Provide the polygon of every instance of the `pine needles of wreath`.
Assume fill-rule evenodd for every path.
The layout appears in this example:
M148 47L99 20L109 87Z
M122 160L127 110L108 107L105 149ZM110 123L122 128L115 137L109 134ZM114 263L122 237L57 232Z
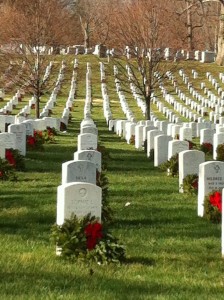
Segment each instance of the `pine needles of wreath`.
M108 192L109 184L106 172L107 161L109 158L109 154L105 147L100 146L98 149L101 153L103 163L102 172L97 172L97 185L102 188L102 221L100 222L96 217L89 214L81 218L79 218L73 214L70 219L66 219L62 225L60 226L56 224L52 226L51 233L51 239L53 240L60 252L61 257L67 258L71 261L82 261L87 263L94 262L98 264L119 263L125 260L125 247L119 243L118 239L113 236L109 229L110 225L112 224L113 218L112 210L109 204L108 197L109 193Z

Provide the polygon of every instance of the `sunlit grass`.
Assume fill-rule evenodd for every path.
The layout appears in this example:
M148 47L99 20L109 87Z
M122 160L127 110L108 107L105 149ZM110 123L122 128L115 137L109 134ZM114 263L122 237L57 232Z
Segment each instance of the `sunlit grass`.
M221 230L220 225L209 224L206 220L197 217L197 197L178 193L178 178L170 178L158 168L154 168L153 163L147 159L144 151L137 151L133 145L128 145L124 139L109 131L104 118L101 97L98 59L90 56L79 56L80 62L78 72L78 89L72 112L72 119L67 131L56 136L55 144L46 144L43 152L28 152L25 159L27 171L18 173L18 182L0 182L0 249L1 253L0 264L0 298L4 300L19 299L108 299L120 300L133 299L223 299L224 277L224 265L221 255ZM57 186L61 184L61 163L73 159L73 154L77 149L77 136L80 130L80 123L82 119L85 95L85 80L86 64L89 60L92 64L93 76L93 86L92 93L93 101L92 116L98 127L100 141L108 150L110 155L107 174L109 180L110 202L114 212L114 222L111 226L111 230L126 246L127 259L124 264L103 266L74 263L57 258L55 254L55 245L50 242L50 229L56 218L56 202ZM114 116L124 118L114 87L114 77L107 75L107 82ZM54 116L59 116L66 101L69 89L69 80L67 80L55 108ZM204 65L192 63L184 68L190 73L190 68L205 68ZM70 66L67 71L69 79L72 72ZM216 72L212 64L212 72Z

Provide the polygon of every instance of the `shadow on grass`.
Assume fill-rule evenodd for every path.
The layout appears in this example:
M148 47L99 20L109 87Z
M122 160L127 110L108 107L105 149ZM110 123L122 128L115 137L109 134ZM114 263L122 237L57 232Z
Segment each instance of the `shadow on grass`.
M22 266L17 272L9 271L2 273L1 277L4 281L6 286L4 290L8 298L15 297L20 297L21 300L26 294L26 299L54 299L81 299L85 295L84 299L90 298L95 299L119 299L117 300L135 299L202 299L202 294L205 295L205 291L200 282L189 283L183 278L176 281L169 277L169 272L166 276L166 281L161 281L164 276L161 270L154 275L153 273L144 274L134 273L132 278L115 278L109 272L103 276L98 273L98 271L93 269L93 272L82 271L82 273L70 272L69 274L57 272L51 272L46 268L38 272L30 269L26 269ZM223 288L220 286L212 285L206 290L208 299L223 299Z
M124 264L130 265L135 264L140 264L146 266L154 266L156 265L156 261L154 259L145 257L129 257L125 259Z
M19 236L24 240L28 240L45 241L49 244L51 226L55 223L56 217L50 212L46 212L38 214L38 211L35 211L27 213L21 213L19 217L17 215L12 222L11 217L0 219L0 231L2 235L15 235Z
M48 147L45 152L44 150L43 152L31 151L28 152L25 160L26 170L28 172L61 172L61 167L62 163L66 162L69 160L73 160L74 154L76 150L76 145L70 145L72 146L64 145L66 146L60 145L56 145L53 147Z
M125 219L121 217L116 221L114 226L117 228L122 229L126 228L129 231L140 229L147 232L150 229L150 236L157 239L164 238L172 238L176 239L177 237L182 238L200 239L207 238L220 238L221 232L220 224L212 224L208 221L203 218L197 217L195 213L192 209L186 209L186 215L175 213L175 210L169 209L157 209L156 208L149 210L145 210L146 217L138 218L134 218L134 214L130 215L129 219ZM135 210L136 215L139 215L143 212L139 212Z

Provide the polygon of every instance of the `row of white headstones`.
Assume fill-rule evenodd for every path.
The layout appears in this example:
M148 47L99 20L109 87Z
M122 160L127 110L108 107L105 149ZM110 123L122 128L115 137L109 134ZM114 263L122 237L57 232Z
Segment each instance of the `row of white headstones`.
M173 61L180 60L194 60L199 61L203 63L211 63L215 61L216 53L211 51L200 51L198 50L194 51L190 51L182 49L178 50L167 47L163 50L161 49L157 49L158 53L156 54L160 55L160 57L165 59L166 60L175 60ZM146 55L147 57L151 58L152 53L151 49L146 50L142 49L141 53L137 46L134 50L128 46L126 46L125 49L125 54L127 57L129 59L133 57Z
M6 104L0 111L1 114L0 117L2 120L0 126L1 133L5 131L5 126L4 121L8 124L14 124L20 123L28 119L32 109L36 104L36 98L33 96L25 106L21 109L17 115L13 116L12 113L14 108L18 105L21 94L20 89ZM61 88L64 78L64 73L66 68L66 64L63 60L61 67L59 71L57 80L50 96L48 100L40 113L40 119L45 117L49 117L51 113L57 102L57 96ZM63 110L61 118L59 120L67 126L69 119L70 109L73 105L75 92L77 87L77 75L78 61L77 58L74 62L70 89L68 98L66 102L65 107ZM47 80L49 78L51 69L53 65L53 62L50 62L46 69L45 75L43 80ZM43 128L36 128L39 130L43 130ZM59 129L60 127L55 129Z
M57 190L57 224L62 225L66 219L70 218L74 214L78 217L82 217L91 214L101 221L102 203L102 189L96 185L97 176L97 172L101 173L101 153L97 151L98 143L98 130L91 117L91 107L92 103L91 86L91 66L88 62L87 66L86 81L86 97L84 109L84 118L80 126L80 133L78 136L78 143L77 150L74 154L74 159L66 162L62 164L62 183ZM5 149L10 148L18 149L22 155L26 155L25 143L26 145L26 135L33 135L34 123L41 121L54 121L54 118L46 117L40 120L26 120L19 124L12 124L8 126L8 132L0 133L0 152L3 158L5 157ZM71 110L74 102L75 85L77 73L73 73L73 75L69 97L66 103L67 109ZM74 71L77 70L78 64L77 59L75 62ZM60 255L60 249L56 248L56 253Z
M207 79L211 82L217 94L216 95L206 87L204 82L201 82L201 88L206 96L204 96L194 89L192 82L198 77L198 73L194 70L192 70L192 77L190 82L188 75L187 76L182 68L179 72L179 76L181 76L183 81L192 97L190 98L185 95L178 86L177 81L171 71L166 71L166 77L172 82L177 96L176 98L170 94L168 92L164 86L163 79L159 72L155 72L154 74L157 78L164 100L163 102L158 100L156 97L153 97L153 103L155 103L160 112L164 114L169 121L177 123L181 122L181 118L177 116L181 115L191 121L205 122L204 116L209 113L209 119L215 123L219 122L222 126L224 122L224 117L221 116L224 110L223 106L224 104L224 92L219 84L224 82L224 74L219 72L219 80L216 80L209 71L206 74ZM141 109L144 116L146 110L145 103L139 94L138 88L133 83L133 76L131 67L127 64L126 68L128 77L130 82L130 88L134 97L136 100L138 105ZM126 103L122 98L126 98L123 94L119 80L115 79L116 87L122 108L128 120L134 120L132 112L130 117L126 115L130 114L130 110ZM164 101L172 105L174 109L169 109L164 105ZM114 75L118 75L118 70L116 66L114 68ZM174 110L178 113L178 115L174 114ZM154 117L153 112L150 117Z
M62 118L55 118L42 115L40 119L31 119L26 116L0 115L0 157L5 159L5 149L18 149L21 155L26 156L26 136L34 136L34 130L38 130L41 131L46 130L47 127L54 128L59 131L61 126L61 122L67 126L69 122L69 115L75 99L74 96L76 92L77 84L77 72L78 62L76 59L74 62L74 66L69 94L69 95L62 113ZM56 105L57 95L60 89L62 81L64 77L64 70L66 66L63 61L59 72L58 79L56 83L52 93L43 110L43 113L46 109L48 112ZM29 101L29 105L26 105L22 110L26 111L27 115L29 114L32 105L37 103L34 98ZM13 103L14 109L18 103L18 92L9 102ZM11 111L6 113L13 112Z
M198 193L198 202L197 213L199 217L204 217L204 198L210 193L217 190L222 191L224 188L224 162L216 160L217 154L216 150L218 145L224 143L224 127L220 124L215 124L211 122L204 122L199 118L198 123L192 122L178 124L166 121L160 121L152 115L152 120L135 122L134 116L132 113L132 120L127 117L129 116L124 108L128 110L128 105L123 97L124 101L121 107L128 119L122 120L116 120L112 119L112 115L110 109L110 102L106 83L102 83L102 93L104 110L104 114L110 131L114 131L118 135L125 138L128 144L132 138L130 137L135 136L135 149L143 149L144 142L147 141L147 155L149 158L152 150L154 150L154 166L156 167L165 162L178 152L179 156L179 192L183 193L183 179L190 174L196 174L199 176ZM189 142L195 137L200 137L200 143L210 143L214 146L214 151L213 155L214 161L205 162L205 156L204 152L197 150L189 150ZM222 248L221 252L224 257L224 218L222 218ZM101 66L101 72L105 78L104 68ZM175 139L176 135L179 135L179 139ZM224 192L223 194L223 206L224 204ZM116 92L120 93L119 88Z
M175 140L172 136L165 134L163 131L156 129L151 130L147 131L147 141L148 149L154 149L154 166L156 167L169 159L178 152L179 154L179 191L183 193L182 187L184 178L190 174L196 174L199 176L198 193L198 216L203 217L204 213L204 202L205 196L214 191L224 189L224 162L220 161L211 161L205 162L205 156L204 152L197 150L189 150L189 142L184 140ZM112 122L114 130L118 135L123 136L124 131L118 130L119 124L124 124L123 120L111 120L108 127L112 128L111 124ZM140 124L135 124L135 136L139 136L139 132L145 130L149 129L149 125L143 125L145 121L140 121ZM222 254L224 257L224 220L222 226ZM151 127L158 126L158 121ZM128 134L128 126L125 126L126 129ZM224 204L224 197L223 199L223 206Z
M74 214L79 218L83 217L89 214L97 218L101 221L102 205L102 188L96 185L97 176L97 172L101 172L102 159L101 154L97 149L98 145L98 130L94 122L91 117L92 96L91 93L91 65L87 62L86 83L86 96L84 108L84 118L80 125L80 133L78 137L77 151L74 154L73 159L62 164L62 184L57 189L57 219L56 221L57 225L61 225ZM61 255L61 249L56 246L56 254Z

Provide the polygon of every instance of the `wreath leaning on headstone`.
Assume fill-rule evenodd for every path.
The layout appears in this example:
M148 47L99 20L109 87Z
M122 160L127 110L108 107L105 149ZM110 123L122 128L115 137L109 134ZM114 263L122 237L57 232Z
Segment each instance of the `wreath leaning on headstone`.
M82 218L78 218L73 214L70 219L66 219L61 226L55 224L52 228L52 238L55 243L56 241L57 248L59 249L61 257L66 257L74 261L78 260L95 262L99 264L115 263L122 262L125 258L125 250L123 245L119 244L118 240L101 224L97 218L89 216L90 214Z
M178 154L174 154L176 155L173 155L170 159L163 163L159 166L160 169L166 171L169 176L178 176L179 168Z
M184 177L183 181L183 185L182 185L184 193L193 194L197 194L198 192L198 175L196 174L188 174L188 175Z
M206 154L210 154L210 156L213 152L213 145L210 143L203 143L200 145L200 149L199 150L204 152Z
M220 223L221 221L222 203L222 193L219 191L214 191L205 197L204 206L204 217L213 223Z
M51 229L51 238L57 246L58 251L57 251L60 256L75 260L80 260L90 262L95 262L99 264L116 263L121 262L125 260L125 248L111 233L108 228L112 222L112 210L109 204L108 197L108 179L106 176L106 161L109 157L105 147L100 147L98 148L101 152L104 162L101 173L97 172L97 184L102 190L102 212L101 223L96 217L89 214L79 219L76 215L72 214L71 218L65 220L63 224L61 225L54 224Z
M216 160L220 161L224 161L224 144L219 144L221 145L218 145L216 150L217 154L217 156Z

